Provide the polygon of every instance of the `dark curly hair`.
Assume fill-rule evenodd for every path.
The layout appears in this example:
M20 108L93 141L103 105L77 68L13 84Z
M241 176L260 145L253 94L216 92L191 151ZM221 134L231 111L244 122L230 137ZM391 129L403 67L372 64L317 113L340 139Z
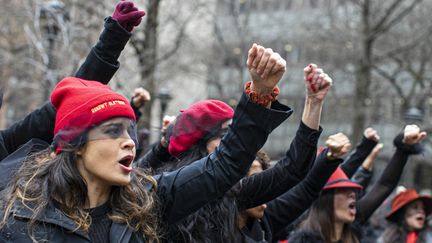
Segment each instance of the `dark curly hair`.
M87 198L87 188L85 180L81 177L77 165L77 151L83 147L85 143L72 143L67 145L63 144L62 153L52 157L52 147L28 157L17 172L15 178L6 189L3 195L3 207L4 215L0 227L4 227L8 222L13 204L18 201L32 210L33 214L29 223L28 233L34 242L42 240L37 237L38 224L37 220L43 213L50 203L54 203L66 215L76 223L78 229L88 232L91 222L89 211L84 209ZM157 206L155 194L156 188L156 181L143 170L135 169L131 174L131 182L125 186L113 186L109 200L110 205L113 210L109 216L113 221L125 223L149 242L160 242L159 238L158 215L156 211ZM149 183L153 189L148 190ZM80 138L81 142L86 139Z

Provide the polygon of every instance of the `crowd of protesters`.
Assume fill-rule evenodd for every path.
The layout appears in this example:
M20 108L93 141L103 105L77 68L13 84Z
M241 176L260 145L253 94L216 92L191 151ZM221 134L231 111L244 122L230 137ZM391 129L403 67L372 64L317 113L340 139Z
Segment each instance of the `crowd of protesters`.
M74 77L64 77L52 91L51 100L5 130L0 131L0 179L1 199L0 242L221 242L358 243L362 242L407 243L432 242L432 235L428 230L427 216L432 212L432 198L418 193L415 189L402 189L392 196L410 155L422 153L422 141L427 134L415 125L407 125L394 139L395 152L376 182L370 185L375 159L382 148L377 130L366 128L361 142L350 152L352 146L348 137L342 133L336 133L326 138L325 147L318 147L318 141L323 129L320 125L323 104L333 84L332 78L316 64L309 64L304 69L305 104L296 134L289 144L287 139L285 156L271 166L269 156L262 148L270 133L293 114L292 108L277 101L280 91L278 85L286 69L286 61L271 49L254 43L247 54L247 66L250 76L234 109L220 100L202 100L185 109L177 116L164 118L163 135L160 141L143 150L143 137L138 135L136 122L142 115L138 110L152 97L144 88L136 89L130 101L106 86L119 67L118 58L129 39L135 26L139 25L145 13L137 8L133 2L123 1L117 4L112 16L106 18L103 32ZM385 227L379 227L370 219L374 211L387 210L383 216L387 222Z

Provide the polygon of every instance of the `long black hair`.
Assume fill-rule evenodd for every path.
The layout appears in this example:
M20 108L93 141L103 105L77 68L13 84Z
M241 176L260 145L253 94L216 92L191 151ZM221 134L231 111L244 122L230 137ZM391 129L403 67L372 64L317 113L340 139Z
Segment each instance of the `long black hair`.
M314 232L320 234L324 242L332 242L332 238L335 234L334 229L335 220L334 213L334 192L335 188L330 190L325 190L312 205L304 221L300 223L299 230L310 232ZM344 224L344 225L341 237L341 242L348 243L358 243L359 239L357 238L356 234L351 227L351 224Z
M240 231L238 225L238 209L236 201L236 197L238 190L238 185L235 186L223 196L207 204L194 213L177 223L168 227L168 235L170 239L176 239L176 242L213 243L211 242L239 242L240 236ZM207 144L211 139L223 136L225 131L222 128L222 123L210 130L198 141L182 154L179 160L175 160L168 163L161 169L165 171L172 171L205 157L209 154L207 150ZM166 133L169 141L170 131L169 128Z

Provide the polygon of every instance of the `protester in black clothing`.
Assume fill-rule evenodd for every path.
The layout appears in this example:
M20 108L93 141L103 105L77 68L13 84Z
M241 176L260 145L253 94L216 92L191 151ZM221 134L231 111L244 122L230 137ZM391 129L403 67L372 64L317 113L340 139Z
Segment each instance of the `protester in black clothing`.
M342 170L350 175L354 172L361 163L365 160L375 144L379 141L379 136L375 129L370 128L366 128L363 135L364 135L361 141L351 153L345 158L343 162L340 166ZM273 239L285 240L293 229L303 220L303 217L298 217L295 221L283 230L280 230L278 234L274 235ZM305 205L310 205L311 200L315 200L316 196L314 197L309 197L310 201L307 197L301 197ZM357 179L361 178L363 181L367 179L362 177L363 174L356 173L354 176L357 175ZM361 191L360 190L359 195L365 192ZM321 191L322 187L318 189ZM312 193L308 195L315 195ZM319 151L320 153L323 151Z
M315 156L318 137L320 135L319 124L320 117L323 101L330 87L332 81L325 73L315 65L312 64L304 69L305 81L305 85L307 90L306 103L301 124L293 141L285 157L271 169L255 176L244 178L241 182L222 198L216 201L211 202L197 212L170 229L170 238L178 242L218 242L222 241L229 242L238 242L242 236L241 236L237 222L237 215L239 211L265 203L275 198L297 184L307 173L310 168ZM205 142L212 136L204 136L199 142L192 147L195 151L187 151L183 154L188 154L194 156L203 156L206 149L210 147ZM186 161L192 160L191 157L181 157ZM188 110L185 110L180 117L184 117ZM181 120L177 119L175 125L179 125ZM194 120L192 119L185 119L188 121ZM255 51L250 50L250 54ZM170 143L173 141L171 136Z
M432 213L432 197L419 195L415 189L408 189L396 195L392 201L392 206L391 211L387 214L386 218L390 223L386 228L381 239L377 242L384 243L393 243L397 242L410 243L424 243L428 242L426 237L427 231L425 230L427 226L427 216Z
M319 234L323 242L339 242L348 243L361 241L361 226L367 221L370 216L381 204L389 195L396 185L399 179L410 154L420 153L419 142L426 137L426 133L421 131L416 125L409 125L404 128L404 133L397 136L394 141L396 150L390 162L385 169L381 177L366 195L356 202L356 192L361 186L352 182L344 175L342 170L338 170L334 173L339 173L339 178L332 176L318 199L312 206L307 217L301 224L298 230L291 235L288 240L290 243L307 242L314 242L306 239L309 236L313 237Z
M165 173L152 177L139 169L132 168L135 151L134 113L127 100L104 85L94 81L87 81L74 78L67 78L60 82L53 91L51 99L57 110L55 126L54 155L50 149L28 158L18 172L14 180L3 195L2 220L0 236L3 241L23 242L44 240L56 242L105 242L109 240L123 242L159 242L159 227L172 224L198 209L208 202L221 196L245 175L257 152L264 144L270 132L288 117L292 112L289 108L277 102L273 93L285 70L285 62L269 62L265 61L261 70L257 70L250 90L245 90L254 97L243 94L234 113L233 121L215 152L197 161L170 173ZM98 217L98 221L92 221L92 217ZM270 95L274 99L267 99Z
M118 7L112 16L105 19L104 29L99 38L98 42L91 50L86 59L74 76L84 79L98 81L102 83L107 84L119 67L118 57L131 36L132 27L139 24L144 12L138 11L131 1L122 1L120 6L125 6L126 12L121 12ZM55 109L51 103L49 101L40 108L32 112L23 119L15 123L7 129L0 131L0 160L2 160L21 146L33 138L37 138L48 143L52 143L55 117Z
M351 147L349 140L345 135L340 133L330 136L326 142L327 148L319 155L313 167L304 180L296 186L276 199L257 207L246 210L240 213L239 222L239 226L246 242L248 243L259 242L273 242L273 236L290 224L305 211L306 211L319 195L320 192L328 179L342 161L339 157L343 156ZM256 163L255 161L250 170L249 174L260 172L259 162L254 169L253 165ZM328 152L333 153L332 157L327 156Z

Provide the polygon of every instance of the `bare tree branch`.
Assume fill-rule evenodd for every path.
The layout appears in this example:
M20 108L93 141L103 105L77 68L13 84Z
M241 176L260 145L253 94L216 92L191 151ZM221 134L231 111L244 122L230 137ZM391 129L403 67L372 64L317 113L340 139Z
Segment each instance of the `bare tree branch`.
M393 19L388 21L387 24L381 26L377 26L372 30L371 34L371 38L375 39L379 36L378 35L382 34L386 32L403 20L413 9L421 0L414 0L411 4L411 5L406 8L400 13L393 18ZM391 16L392 12L387 12L387 16ZM400 1L402 0L397 0Z
M390 82L390 83L395 89L398 95L404 100L406 100L406 96L404 94L402 89L397 83L396 76L399 71L395 72L394 74L390 74L388 73L384 70L374 65L372 67L374 71L376 71L379 75L383 77Z
M404 1L402 0L395 0L385 12L384 16L371 28L372 32L372 33L377 32L378 32L382 29L384 25L390 17L397 9L399 5Z
M181 45L181 44L184 39L185 35L185 31L188 25L193 18L196 14L198 9L202 7L202 4L196 4L191 12L191 13L182 23L180 27L177 35L175 39L174 44L171 49L166 52L159 57L157 58L157 62L160 62L165 60L169 58L176 53Z

